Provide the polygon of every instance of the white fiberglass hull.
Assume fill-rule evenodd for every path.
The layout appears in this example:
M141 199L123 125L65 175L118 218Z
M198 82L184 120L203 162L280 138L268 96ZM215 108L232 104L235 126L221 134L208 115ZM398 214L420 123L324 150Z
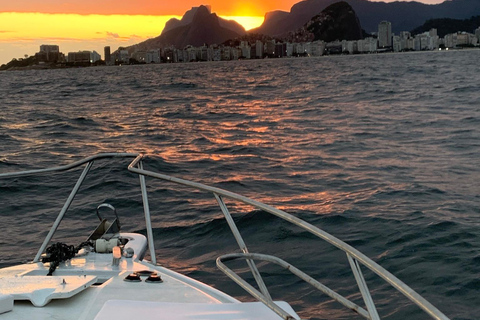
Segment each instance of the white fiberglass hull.
M154 303L168 303L163 305L164 316L168 316L166 305L170 305L170 312L176 312L176 315L170 313L170 319L182 319L172 304L212 305L217 304L238 304L239 301L224 293L209 286L165 268L132 258L122 257L118 266L112 265L112 254L102 254L91 252L85 255L74 258L67 262L60 265L51 277L46 277L48 270L48 264L38 263L25 264L7 268L0 269L0 283L4 284L0 290L0 294L6 295L12 293L16 294L13 310L0 314L0 320L15 320L88 319L105 319L105 312L112 313L111 309L113 301L123 301L123 310L115 319L128 314L124 306L130 306L128 310L135 310L139 302L148 303L152 312L158 307ZM145 282L146 276L141 276L141 281L135 282L123 280L129 275L135 272L148 271L158 273L163 281L158 283ZM73 295L66 290L62 291L75 277L87 279L84 287ZM33 306L40 301L46 301L45 305L40 307ZM279 319L272 311L262 305L274 318ZM8 288L7 284L13 285L17 284L17 288ZM106 309L99 315L104 305ZM54 296L51 302L48 295ZM23 290L24 295L18 294ZM115 310L122 310L116 306ZM95 277L95 281L89 281ZM142 307L141 310L149 310ZM203 307L206 311L209 307Z

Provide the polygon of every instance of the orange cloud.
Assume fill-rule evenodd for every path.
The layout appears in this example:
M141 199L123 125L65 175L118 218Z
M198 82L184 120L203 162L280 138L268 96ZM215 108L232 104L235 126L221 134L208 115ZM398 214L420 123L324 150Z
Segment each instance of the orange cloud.
M292 5L300 1L298 0L239 0L235 1L211 0L203 2L196 0L186 0L166 1L150 0L134 1L100 0L62 1L60 4L58 0L15 0L2 4L0 12L30 12L53 13L72 13L85 15L92 14L96 14L107 15L111 14L132 15L181 15L192 7L203 5L211 5L213 11L220 15L241 16L247 15L258 16L264 16L265 12L276 10L282 10L289 11Z

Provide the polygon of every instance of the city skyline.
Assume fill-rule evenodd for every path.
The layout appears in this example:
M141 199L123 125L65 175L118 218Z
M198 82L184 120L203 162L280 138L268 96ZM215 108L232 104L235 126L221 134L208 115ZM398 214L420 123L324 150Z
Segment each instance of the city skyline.
M213 11L223 18L239 22L247 30L260 26L266 12L277 10L289 11L292 5L299 2L298 0L283 0L279 1L265 0L256 1L250 0L231 2L226 2L217 0L206 3L189 0L180 0L173 3L166 3L150 0L146 0L134 3L109 0L86 0L81 2L74 2L50 0L39 2L35 0L21 0L4 4L0 10L0 65L15 59L22 58L26 55L33 55L41 44L58 43L67 51L92 50L101 52L106 45L115 48L122 46L129 46L159 35L169 19L174 18L180 19L184 13L192 7L207 4L211 5ZM424 0L420 2L431 4L444 2L437 0Z

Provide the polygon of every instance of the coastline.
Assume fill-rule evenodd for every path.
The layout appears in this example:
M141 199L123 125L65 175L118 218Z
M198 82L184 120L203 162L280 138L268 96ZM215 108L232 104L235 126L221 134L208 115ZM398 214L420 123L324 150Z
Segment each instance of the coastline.
M80 68L116 66L118 65L106 65L102 63L95 63L88 65L68 65L64 63L59 63L47 64L33 64L25 66L17 66L7 67L9 64L4 64L0 66L0 72L5 71L17 71L40 70L69 69ZM450 48L439 50L406 51L400 52L387 51L377 52L361 53L347 54L343 53L337 54L325 54L320 57L339 56L355 56L385 54L394 54L417 53L435 52L479 50L480 47L460 47L458 48ZM120 64L117 66L128 65L147 65L168 64L166 63L133 63L131 64ZM294 56L290 57L273 58L274 59L287 59L310 58L309 56ZM272 58L264 58L262 59L246 59L248 60L268 60ZM197 62L212 62L210 61L194 61ZM20 64L22 60L15 61ZM182 63L192 63L190 62L179 62ZM226 60L229 61L237 61L235 60ZM237 59L240 60L246 60L244 59Z

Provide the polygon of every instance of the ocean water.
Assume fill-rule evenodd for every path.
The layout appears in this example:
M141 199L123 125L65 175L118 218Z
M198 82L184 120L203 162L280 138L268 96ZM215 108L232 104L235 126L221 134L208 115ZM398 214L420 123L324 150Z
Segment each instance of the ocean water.
M148 154L145 168L223 188L272 205L293 214L351 244L416 290L452 319L479 319L480 310L480 79L480 50L265 60L9 72L0 72L0 173L66 164L99 152L140 152ZM215 268L215 257L238 250L213 196L146 178L154 226L157 260L163 265L210 284L245 301L251 299ZM0 180L0 267L31 261L81 172L77 170L62 174ZM345 255L299 229L266 214L238 204L227 202L251 251L277 255L363 306ZM125 171L128 160L96 162L54 239L76 244L84 240L97 224L95 207L106 201L117 207L123 230L145 233L138 178ZM310 319L356 319L360 318L281 269L259 264L274 298L289 301L302 317ZM364 268L366 278L382 319L427 319L426 315ZM235 269L249 280L248 270L241 264Z

